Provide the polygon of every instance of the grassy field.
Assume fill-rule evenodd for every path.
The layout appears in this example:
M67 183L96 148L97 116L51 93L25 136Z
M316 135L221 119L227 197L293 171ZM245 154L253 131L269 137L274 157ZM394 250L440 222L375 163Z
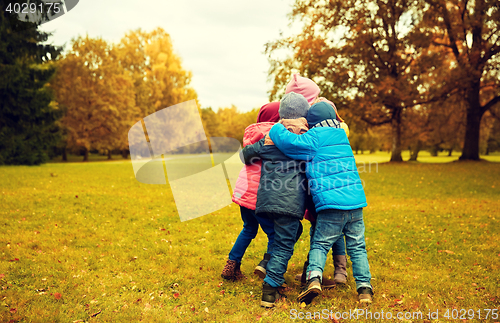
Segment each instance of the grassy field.
M308 222L304 221L305 232L297 244L286 275L288 300L270 311L260 308L261 280L251 274L265 251L266 237L261 231L243 259L242 269L247 278L242 282L226 282L219 277L230 249L242 226L238 207L234 204L211 214L181 223L168 185L144 185L135 180L130 162L119 160L111 162L48 164L37 167L0 167L0 287L0 322L257 322L294 322L293 313L336 312L355 311L358 307L354 281L350 275L346 287L326 291L309 306L303 309L295 302L300 287L293 277L301 271L309 247ZM365 210L367 247L375 291L374 302L368 310L374 313L434 312L439 310L439 322L449 321L444 317L447 309L451 320L453 312L469 319L473 309L476 322L479 311L484 319L488 309L500 309L500 163L483 162L449 163L360 164L360 174L364 182L369 205ZM387 154L357 155L359 162L383 161ZM330 255L325 270L326 277L334 274ZM410 319L405 322L424 322Z

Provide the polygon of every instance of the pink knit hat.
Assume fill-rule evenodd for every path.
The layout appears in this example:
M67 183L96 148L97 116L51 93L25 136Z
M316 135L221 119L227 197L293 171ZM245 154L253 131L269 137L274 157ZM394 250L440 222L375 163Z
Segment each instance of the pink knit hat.
M298 74L292 74L292 80L288 84L286 88L286 95L290 92L294 92L303 95L310 105L314 100L320 93L320 89L315 82L308 78L302 77Z

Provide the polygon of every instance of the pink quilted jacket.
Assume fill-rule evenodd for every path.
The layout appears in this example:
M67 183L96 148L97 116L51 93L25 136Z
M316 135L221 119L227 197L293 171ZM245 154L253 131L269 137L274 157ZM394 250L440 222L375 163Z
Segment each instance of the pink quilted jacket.
M245 165L240 172L236 184L232 197L232 201L239 205L247 208L253 210L256 208L257 195L261 174L261 160L251 165ZM253 144L263 138L270 130L275 123L271 122L262 122L250 125L245 130L243 141L243 146Z

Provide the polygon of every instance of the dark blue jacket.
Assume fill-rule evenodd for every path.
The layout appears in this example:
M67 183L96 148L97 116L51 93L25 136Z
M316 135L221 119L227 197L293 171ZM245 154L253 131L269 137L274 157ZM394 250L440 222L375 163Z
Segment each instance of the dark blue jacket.
M316 127L301 135L297 135L290 132L281 124L275 124L268 134L276 146L287 156L299 160L307 160L306 172L313 199L317 212L330 209L351 210L367 206L364 190L356 166L354 156L344 129L325 127Z
M288 157L284 154L274 145L264 145L265 137L258 142L252 145L247 145L241 152L245 163L250 164L260 158L262 162L261 174L259 186L257 193L256 214L265 213L270 213L290 216L291 217L302 219L304 215L306 207L314 210L313 203L308 192L308 188L307 179L305 174L306 162L295 160Z

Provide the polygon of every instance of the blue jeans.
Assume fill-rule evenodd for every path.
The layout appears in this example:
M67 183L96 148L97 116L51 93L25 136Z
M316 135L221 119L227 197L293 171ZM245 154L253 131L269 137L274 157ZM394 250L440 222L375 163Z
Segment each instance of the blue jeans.
M298 218L276 214L272 214L271 217L274 221L275 239L273 252L266 268L267 274L264 281L273 287L279 287L285 282L284 277L284 273L286 272L289 260L293 254L295 244L298 238L298 233L301 231L302 225Z
M332 249L332 256L339 255L345 256L346 254L344 234L342 233L337 241L333 244ZM313 237L315 229L316 224L315 220L311 222L310 233L310 243L312 246Z
M268 238L267 253L273 253L273 248L275 235L274 228L274 224L272 220L267 218L255 215L255 211L244 207L240 206L240 211L243 222L243 228L229 254L229 259L241 263L242 258L251 242L256 236L260 225L262 229L267 235Z
M371 276L368 263L364 233L365 229L363 219L363 214L362 209L350 210L334 210L332 209L319 212L309 254L309 265L307 269L307 278L319 277L321 279L328 251L332 248L333 244L339 239L342 233L345 235L347 253L350 257L352 264L353 273L356 283L356 290L362 287L367 287L371 288Z

